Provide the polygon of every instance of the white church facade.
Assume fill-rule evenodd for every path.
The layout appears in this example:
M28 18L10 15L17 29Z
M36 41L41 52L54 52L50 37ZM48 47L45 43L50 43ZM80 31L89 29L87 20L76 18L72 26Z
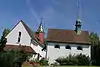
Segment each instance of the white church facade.
M74 55L82 54L90 57L91 57L91 44L89 42L89 33L90 32L81 30L81 22L82 21L78 20L77 19L76 23L75 27L76 26L75 30L71 30L57 29L48 29L47 39L46 39L48 43L47 48L48 53L47 51L47 57L49 61L49 63L54 63L57 58L61 57L65 57L71 55L69 54Z
M12 50L21 48L20 47L20 46L25 49L25 51L29 53L33 53L34 56L31 58L37 58L37 56L42 57L46 58L45 57L45 53L47 52L43 51L42 50L44 46L40 41L38 37L36 36L35 32L33 32L22 20L20 21L19 21L7 36L6 35L7 40L6 47L3 49L8 50Z

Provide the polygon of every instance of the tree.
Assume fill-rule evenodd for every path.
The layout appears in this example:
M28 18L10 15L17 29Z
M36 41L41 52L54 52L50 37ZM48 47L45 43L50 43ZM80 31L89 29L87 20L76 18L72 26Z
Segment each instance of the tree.
M90 36L90 43L93 45L98 45L99 43L99 37L97 33L91 32L89 38Z
M28 55L26 55L28 54L23 51L25 50L12 50L4 51L4 48L6 44L7 40L5 37L6 37L6 36L9 32L8 28L7 30L6 28L3 32L2 36L0 40L0 66L3 67L21 67L23 62L25 61Z
M10 51L2 52L0 54L0 66L3 67L21 67L23 62L26 60L27 56L28 55L23 52L24 51L16 50L8 50Z
M100 45L96 45L95 47L94 45L94 50L95 54L94 52L95 56L94 54L95 59L94 57L94 63L95 65L99 65L100 67Z
M0 40L0 51L4 51L3 50L6 44L7 40L4 35L3 35Z
M4 37L5 37L9 34L10 30L11 29L5 28L3 32Z
M10 31L11 30L7 28L5 29L4 30L1 37L0 42L0 51L4 51L3 50L6 44L7 40L5 37L7 36Z
M100 56L99 52L100 54L100 48L99 43L100 45L99 38L99 37L97 33L92 32L91 34L90 32L90 37L91 49L91 56L92 64L98 65L99 64L100 64L99 62L98 64L98 59L100 59L98 56Z

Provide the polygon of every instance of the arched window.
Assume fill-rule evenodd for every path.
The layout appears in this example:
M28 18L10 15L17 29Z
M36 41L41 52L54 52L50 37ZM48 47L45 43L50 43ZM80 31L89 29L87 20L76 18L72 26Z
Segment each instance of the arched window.
M53 46L56 48L60 48L60 46L58 45Z
M64 49L71 49L70 45L68 45L64 47L66 48Z
M83 50L81 46L77 46L77 50Z

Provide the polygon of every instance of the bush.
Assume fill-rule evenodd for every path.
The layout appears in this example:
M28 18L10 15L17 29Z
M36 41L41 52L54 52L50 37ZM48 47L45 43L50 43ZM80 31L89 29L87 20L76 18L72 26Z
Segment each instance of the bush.
M59 65L89 65L90 64L90 60L89 57L81 54L75 56L69 55L69 56L64 58L63 56L62 58L60 57L55 60L59 63L61 64Z
M61 64L59 65L76 65L77 60L76 59L74 56L70 55L69 56L64 58L63 56L62 58L60 57L57 59L55 60Z
M17 67L15 66L20 67L21 67L22 63L26 60L27 55L25 54L21 51L14 50L16 51L12 50L9 50L11 51L0 52L0 66L3 67Z
M38 62L42 65L48 65L48 60L47 60L44 58L43 58Z
M76 56L78 62L76 63L79 65L89 65L90 64L90 60L89 57L81 54Z

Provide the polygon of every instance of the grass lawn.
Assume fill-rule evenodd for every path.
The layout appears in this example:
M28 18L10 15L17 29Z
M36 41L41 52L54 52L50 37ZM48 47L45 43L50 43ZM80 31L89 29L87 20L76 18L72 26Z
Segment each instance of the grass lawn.
M100 67L100 66L54 66L57 67ZM22 66L25 67L34 67L32 66ZM36 66L39 67L48 67L46 66Z

